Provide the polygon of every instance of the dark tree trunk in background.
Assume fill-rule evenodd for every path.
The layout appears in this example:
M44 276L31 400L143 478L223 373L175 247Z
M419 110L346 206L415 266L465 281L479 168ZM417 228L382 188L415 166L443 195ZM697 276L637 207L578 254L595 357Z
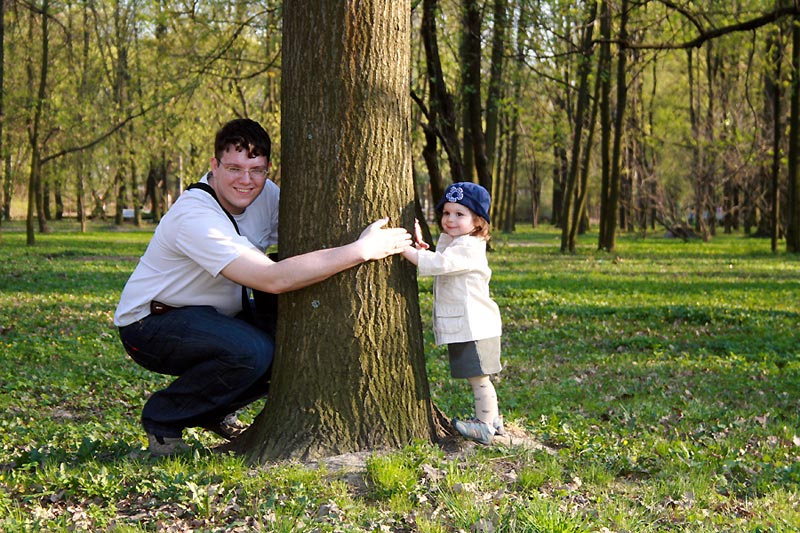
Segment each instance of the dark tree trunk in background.
M480 3L476 0L463 0L464 32L464 63L465 67L463 93L466 104L466 122L469 126L469 136L465 138L464 150L471 152L478 183L489 191L493 190L491 170L488 163L486 147L481 99L481 36L482 20Z
M436 14L438 10L438 0L424 0L421 34L426 56L426 68L428 79L430 97L428 117L430 132L426 132L426 151L424 155L430 172L432 161L428 159L438 155L435 146L435 138L428 135L438 136L441 141L449 162L451 180L455 182L464 181L465 176L457 125L457 116L452 96L446 87L440 59L436 27ZM438 170L431 174L431 194L433 202L437 202L444 192L444 186L441 178L437 179Z
M4 99L5 91L4 78L5 36L5 2L0 1L0 168L2 168L2 163L4 159L3 141L5 117L4 112ZM5 205L8 201L5 197L5 192L8 188L6 184L7 180L10 180L10 175L0 170L0 233L2 230L2 223L5 216L4 210Z
M619 206L621 175L621 156L625 111L627 104L627 82L626 78L627 52L624 45L627 41L628 0L622 0L620 7L620 18L619 41L617 59L616 84L616 94L613 143L610 158L611 169L608 196L609 209L608 214L614 214ZM610 216L605 227L605 236L602 248L610 252L614 251L616 243L616 220L615 216ZM610 4L610 0L605 3Z
M493 174L498 148L498 133L500 129L500 123L503 75L505 60L505 40L507 21L507 0L493 0L493 33L491 55L489 83L487 89L485 147L488 171L495 177L499 179L499 174ZM497 194L490 189L490 193Z
M780 221L779 215L780 211L779 191L782 151L782 98L781 81L782 73L781 64L783 60L783 49L780 29L768 34L766 51L769 65L764 77L765 89L765 111L766 137L771 139L772 152L771 165L764 173L764 177L758 192L762 192L767 201L758 204L766 207L755 222L758 226L758 234L770 236L772 252L777 252L778 248ZM751 220L756 217L752 213Z
M577 104L574 119L574 126L570 164L563 193L563 206L561 216L562 227L561 252L574 252L575 246L573 224L576 219L575 212L577 208L574 196L580 184L582 153L584 138L583 130L585 125L590 102L590 72L592 67L593 49L592 39L594 24L597 13L597 7L596 2L588 2L585 7L587 11L582 37L578 70L578 81Z
M28 186L28 204L26 221L27 245L35 245L34 223L33 218L35 209L38 219L39 231L43 233L48 231L43 209L42 194L42 164L40 134L42 123L43 106L47 95L47 89L49 54L49 0L44 0L42 5L41 24L41 42L42 46L40 67L36 95L33 99L33 115L29 127L29 141L31 149L31 159ZM29 81L32 86L34 77L33 65L28 65L28 72ZM31 40L33 37L33 13L31 13Z
M800 155L800 17L795 16L792 28L792 73L789 126L788 171L786 244L787 252L794 253L800 253L800 169L798 159Z

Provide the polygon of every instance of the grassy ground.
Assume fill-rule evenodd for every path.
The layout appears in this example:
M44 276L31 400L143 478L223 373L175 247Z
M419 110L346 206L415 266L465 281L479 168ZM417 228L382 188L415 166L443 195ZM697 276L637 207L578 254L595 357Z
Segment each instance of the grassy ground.
M145 398L168 380L138 368L123 353L110 320L120 290L149 239L149 231L99 227L82 236L65 224L26 248L24 231L5 224L0 242L0 531L333 531L511 532L800 531L800 259L770 252L768 241L721 235L709 243L621 236L615 256L595 251L596 235L583 237L576 255L559 254L559 234L555 230L522 228L514 236L497 238L490 259L494 272L492 288L504 316L504 369L496 383L506 422L546 445L552 452L502 446L472 447L455 456L426 443L416 443L393 454L368 456L365 469L346 473L330 468L286 463L251 469L238 458L206 452L218 440L193 430L184 435L196 448L194 456L155 460L148 456L137 418ZM436 403L450 415L468 414L472 403L468 386L450 379L444 351L434 346L427 323L426 344L430 382ZM422 280L419 291L426 318L431 308L430 281Z

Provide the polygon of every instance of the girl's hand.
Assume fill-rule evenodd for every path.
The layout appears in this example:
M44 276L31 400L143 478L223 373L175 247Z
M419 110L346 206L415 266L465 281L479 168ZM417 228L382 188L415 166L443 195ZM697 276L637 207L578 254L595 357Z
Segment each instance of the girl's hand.
M421 228L419 221L415 218L415 246L419 249L427 250L431 246L423 240Z

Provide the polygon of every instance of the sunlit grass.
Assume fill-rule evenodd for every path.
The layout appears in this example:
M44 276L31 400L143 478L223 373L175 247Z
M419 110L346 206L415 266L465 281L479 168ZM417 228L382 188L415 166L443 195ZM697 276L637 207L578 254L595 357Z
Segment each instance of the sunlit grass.
M218 531L475 531L490 524L496 531L797 531L800 527L800 356L800 257L770 253L768 241L735 235L719 235L709 242L621 235L614 255L596 251L596 235L581 236L576 254L561 255L558 230L520 227L513 236L495 235L490 261L493 270L492 291L504 315L503 370L495 382L506 421L549 447L552 453L494 446L451 458L430 444L415 443L397 453L374 455L355 478L297 464L250 467L239 457L209 453L206 447L217 442L202 431L185 432L195 452L186 458L150 459L137 418L147 396L170 379L140 369L123 354L111 317L121 289L153 231L97 225L83 236L66 222L28 248L20 224L3 227L0 252L0 531L108 530L137 532L157 529L159 520L175 530ZM419 280L430 386L437 405L451 416L470 415L472 394L466 382L450 379L445 348L432 345L430 279Z

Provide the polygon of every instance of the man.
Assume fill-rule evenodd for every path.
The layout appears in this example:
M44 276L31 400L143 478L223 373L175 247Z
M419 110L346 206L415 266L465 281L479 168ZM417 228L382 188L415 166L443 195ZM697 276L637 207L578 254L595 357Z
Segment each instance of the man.
M403 228L383 228L389 219L381 219L368 226L357 240L344 246L311 252L275 262L264 254L265 248L276 241L277 187L266 179L270 168L271 143L268 134L255 120L239 119L227 123L217 132L210 173L204 179L210 189L191 188L182 194L159 224L145 252L123 290L114 318L127 353L140 365L155 372L178 376L168 387L153 394L143 408L141 420L148 437L149 451L154 455L169 455L189 448L182 440L182 429L199 426L231 440L244 430L234 412L266 394L274 347L274 337L243 318L242 286L275 294L303 288L363 262L384 258L402 251L412 240Z

